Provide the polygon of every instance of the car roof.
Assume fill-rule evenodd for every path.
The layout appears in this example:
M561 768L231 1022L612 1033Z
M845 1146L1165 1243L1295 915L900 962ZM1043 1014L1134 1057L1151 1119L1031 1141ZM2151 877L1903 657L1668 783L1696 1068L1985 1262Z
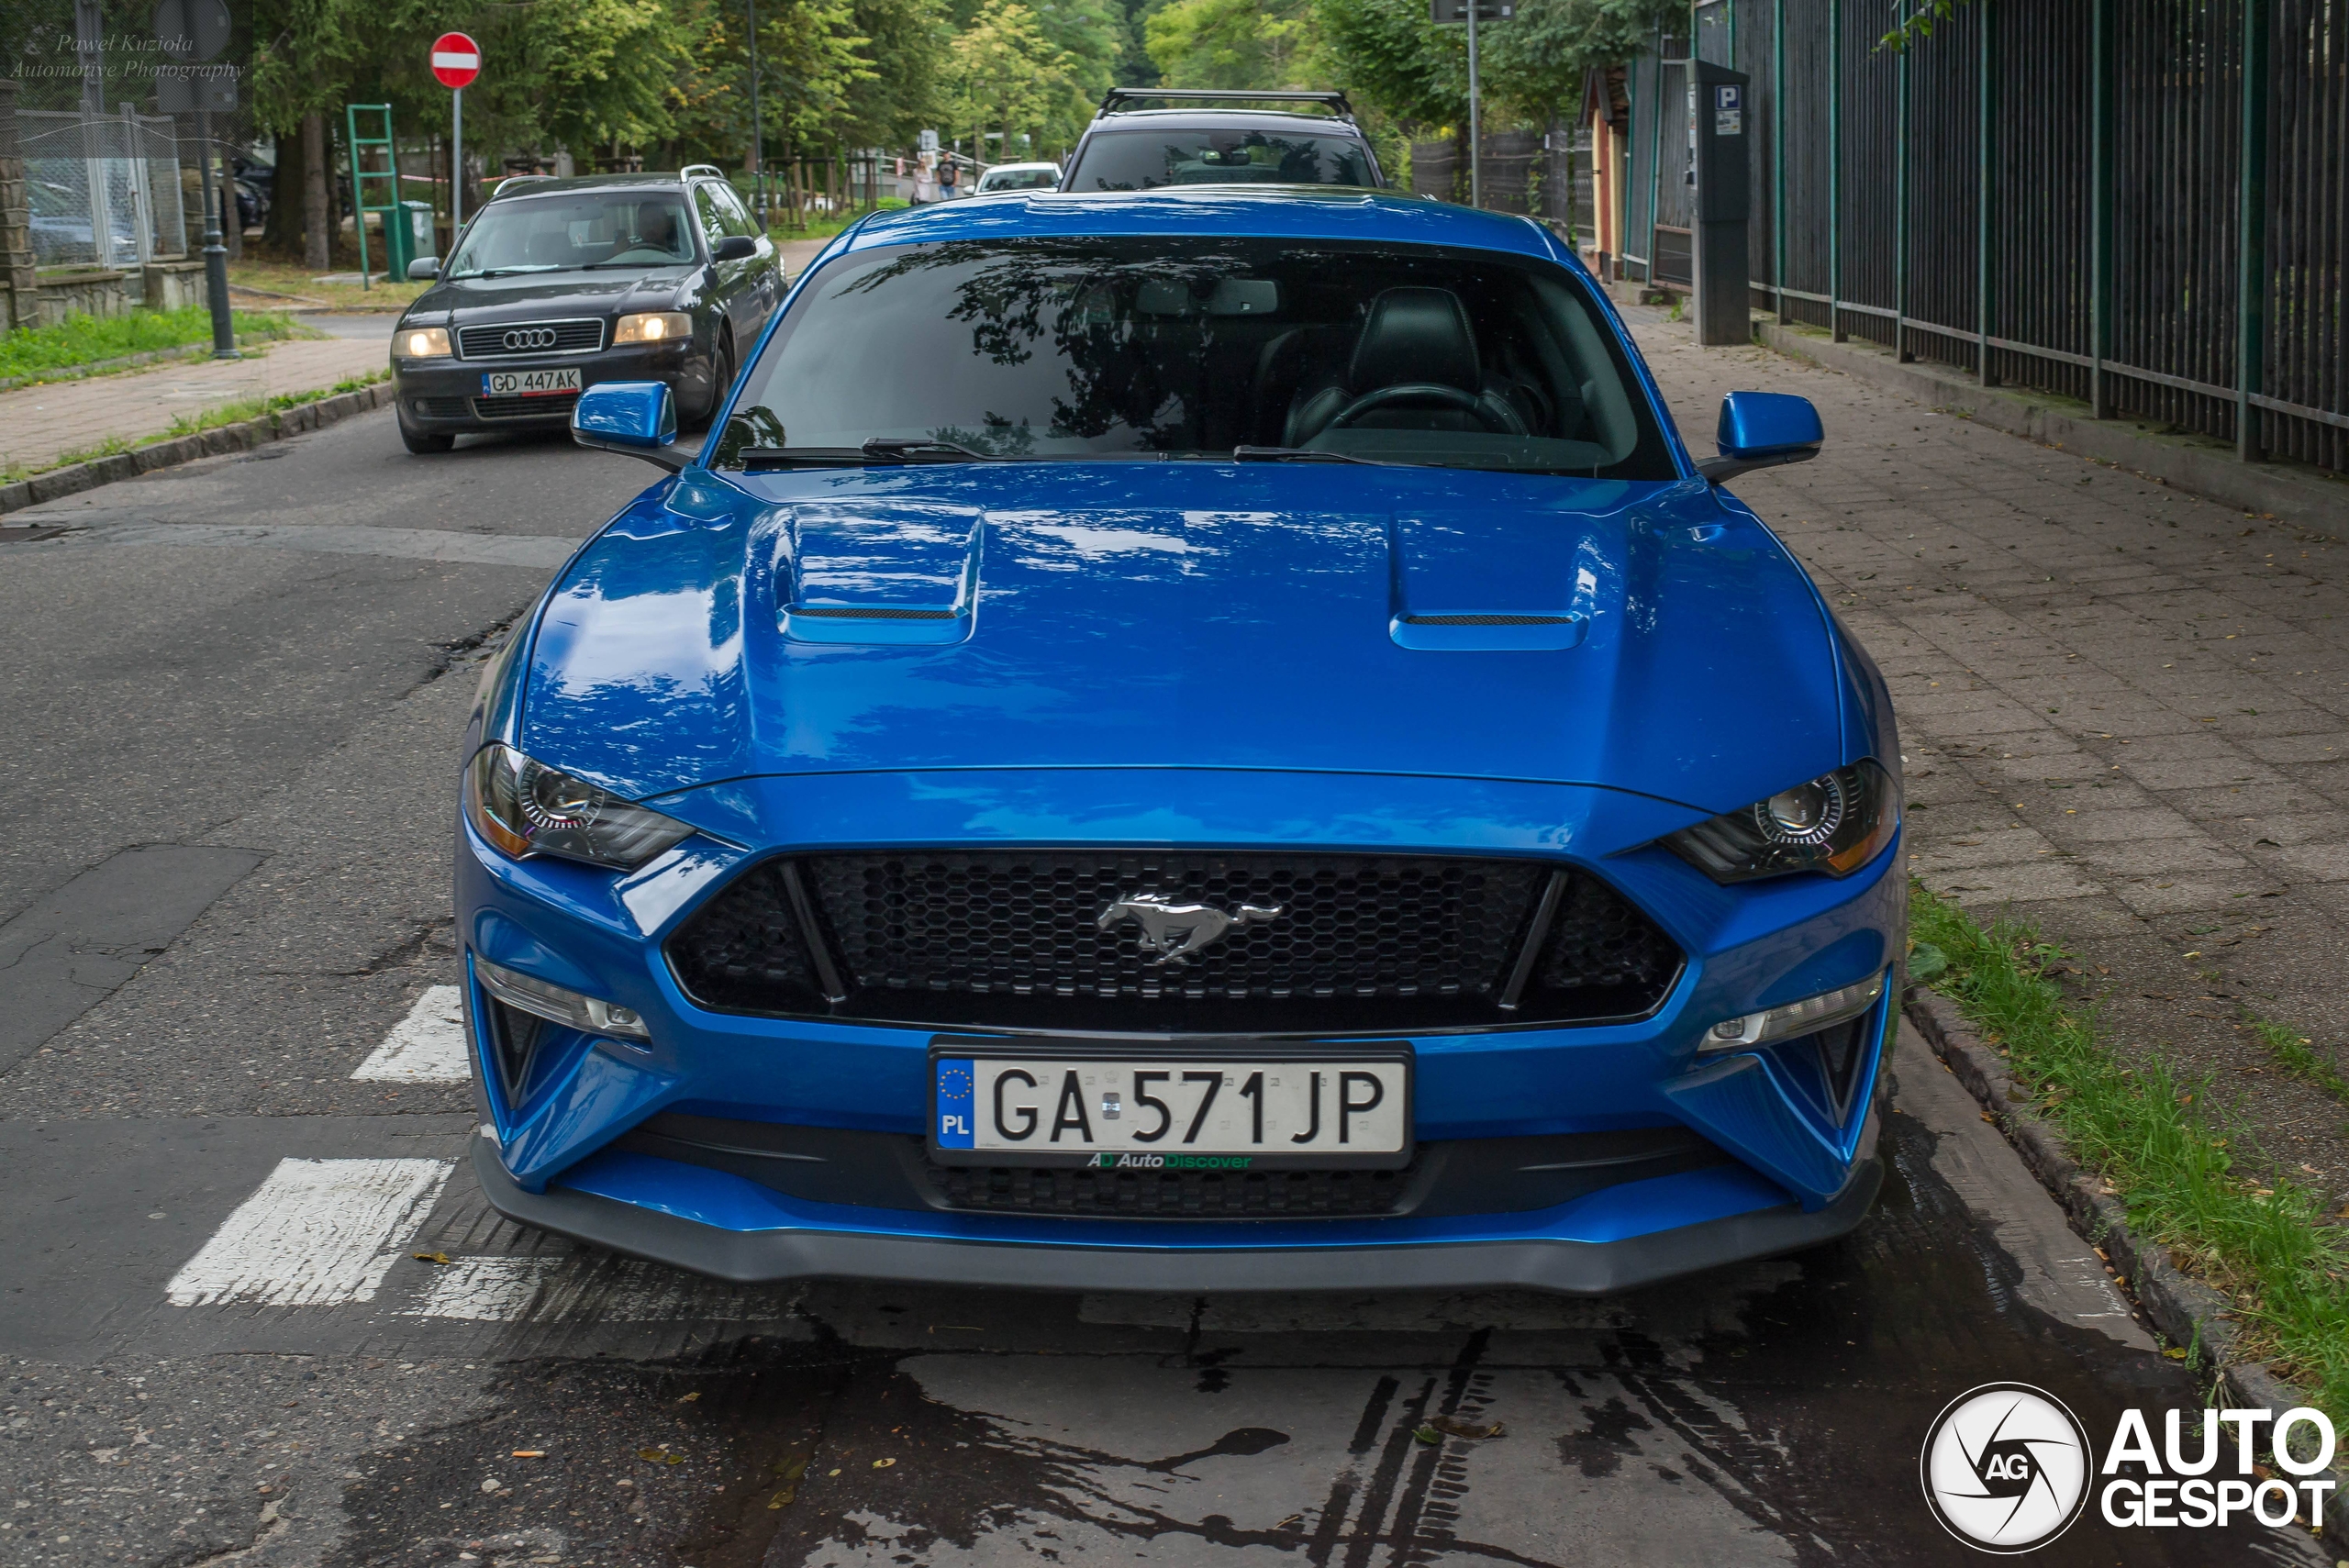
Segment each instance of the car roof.
M1205 184L1137 192L1093 193L1029 191L992 194L913 208L883 210L844 233L841 250L988 238L1105 236L1219 235L1450 245L1559 260L1569 253L1532 219L1360 187Z
M1278 111L1180 107L1148 109L1115 109L1097 116L1091 124L1089 131L1139 128L1171 123L1203 129L1278 128L1291 130L1310 128L1322 134L1341 134L1362 140L1364 136L1356 122L1336 116Z
M634 173L603 173L565 177L547 176L512 176L493 194L491 201L585 191L658 188L683 190L692 180L710 177L704 175L687 175L679 172Z

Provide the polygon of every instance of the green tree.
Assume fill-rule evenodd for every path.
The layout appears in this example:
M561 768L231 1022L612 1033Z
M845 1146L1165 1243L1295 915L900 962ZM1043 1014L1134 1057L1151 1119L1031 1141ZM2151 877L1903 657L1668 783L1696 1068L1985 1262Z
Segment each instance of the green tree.
M1148 52L1166 86L1245 89L1312 85L1310 66L1317 63L1309 0L1174 0L1148 17L1145 26Z

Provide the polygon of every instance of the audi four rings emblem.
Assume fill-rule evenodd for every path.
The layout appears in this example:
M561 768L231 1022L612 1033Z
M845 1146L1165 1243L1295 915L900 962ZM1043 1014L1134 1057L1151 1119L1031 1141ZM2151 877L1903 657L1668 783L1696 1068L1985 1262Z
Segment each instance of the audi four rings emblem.
M503 335L502 343L506 349L514 350L553 348L557 340L556 330L551 328L508 328Z

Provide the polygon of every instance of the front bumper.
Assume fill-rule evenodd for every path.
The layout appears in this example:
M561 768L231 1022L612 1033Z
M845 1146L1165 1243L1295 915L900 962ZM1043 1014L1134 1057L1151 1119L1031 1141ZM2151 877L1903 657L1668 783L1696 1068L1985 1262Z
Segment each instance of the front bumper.
M1601 1296L1639 1288L1734 1262L1806 1250L1850 1233L1866 1218L1885 1175L1875 1148L1880 1118L1871 1109L1847 1186L1827 1205L1809 1212L1787 1201L1664 1229L1616 1236L1571 1234L1579 1222L1561 1213L1548 1221L1569 1234L1422 1242L1136 1247L781 1225L740 1229L560 1182L541 1193L526 1192L506 1171L494 1140L476 1133L471 1151L473 1167L492 1207L511 1219L619 1252L743 1284L835 1278L974 1287L1086 1291L1201 1292L1527 1288L1574 1296ZM662 1173L622 1168L590 1174L596 1184L629 1191L629 1178L670 1182L690 1167Z
M707 409L714 398L710 356L691 339L667 343L621 346L589 354L504 357L488 361L440 357L419 360L395 356L392 361L399 417L409 428L428 434L567 426L576 397L568 394L525 397L488 397L482 393L484 373L578 369L582 390L606 381L661 381L669 384L682 412Z

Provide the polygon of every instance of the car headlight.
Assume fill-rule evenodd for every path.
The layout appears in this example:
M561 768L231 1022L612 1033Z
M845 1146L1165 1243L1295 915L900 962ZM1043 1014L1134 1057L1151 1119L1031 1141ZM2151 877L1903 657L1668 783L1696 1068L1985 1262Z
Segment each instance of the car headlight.
M680 312L651 312L624 315L618 319L613 340L615 344L671 342L691 338L693 328L691 315Z
M597 786L539 762L502 744L491 743L477 753L466 770L463 799L466 818L495 848L514 858L545 854L624 870L641 865L696 831L687 824L636 805Z
M395 334L397 351L406 358L448 357L452 351L448 329L439 327L419 328L401 327Z
M1662 842L1718 882L1731 883L1817 870L1840 878L1865 865L1889 842L1899 824L1898 789L1886 771L1873 761L1863 761L1666 837Z

